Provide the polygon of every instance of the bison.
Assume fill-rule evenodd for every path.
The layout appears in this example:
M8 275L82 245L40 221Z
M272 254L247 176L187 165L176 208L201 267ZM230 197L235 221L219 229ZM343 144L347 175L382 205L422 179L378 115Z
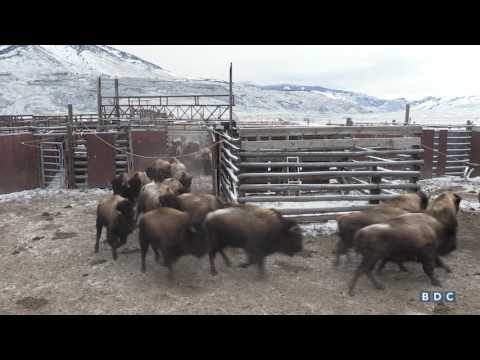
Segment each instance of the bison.
M160 159L158 159L152 163L146 170L146 174L150 179L155 181L160 182L167 178L171 177L171 163L168 161Z
M451 192L445 192L438 196L423 213L412 213L404 214L381 223L367 226L357 232L354 239L356 251L362 255L362 260L350 284L349 294L353 296L355 285L361 275L365 273L377 289L384 289L383 285L373 276L372 271L378 261L386 259L397 262L416 261L422 263L423 269L430 279L433 286L441 286L440 282L434 275L434 266L439 266L450 272L449 268L443 262L439 256L444 256L455 250L457 245L456 237L458 224L456 218L459 208L461 197Z
M204 225L209 246L210 273L215 276L217 272L214 264L216 253L220 252L226 265L230 267L230 261L222 250L226 247L243 248L247 256L247 262L239 266L245 267L255 263L258 267L258 273L261 278L265 276L264 261L266 256L278 252L291 256L302 250L302 231L295 221L284 217L277 210L261 208L254 205L236 205L210 212L207 216Z
M163 205L162 200L164 197L168 199L176 195L168 185L153 181L143 187L140 193L138 198L137 207L136 222L141 214L150 211L159 207Z
M340 261L340 256L344 254L348 254L348 252L354 245L353 239L357 231L369 225L380 223L397 216L411 212L419 212L427 208L428 204L428 197L422 190L414 194L404 194L366 210L338 216L337 220L339 240L338 240L335 251L336 255L335 265L338 266ZM406 270L403 265L399 264L400 269L404 271Z
M123 196L125 196L128 190L128 183L129 179L127 173L123 173L115 176L111 181L112 188L113 192L113 194Z
M117 261L117 254L116 249L125 244L128 236L134 230L134 213L132 203L127 199L118 195L109 195L108 197L100 201L97 208L96 229L97 230L96 235L95 252L99 252L99 242L103 227L107 227L107 241L112 250L113 259Z
M141 251L141 271L146 272L146 255L150 246L151 246L155 254L155 260L159 263L159 251L162 253L164 266L169 268L168 279L173 280L173 265L181 256L192 255L199 258L205 255L208 251L207 244L204 237L199 235L196 230L191 224L189 217L186 213L169 207L160 207L145 214L140 221L139 228L139 239Z
M169 205L178 210L186 212L189 216L192 223L199 231L202 231L202 225L208 213L224 207L224 203L214 195L202 193L184 193L170 200Z

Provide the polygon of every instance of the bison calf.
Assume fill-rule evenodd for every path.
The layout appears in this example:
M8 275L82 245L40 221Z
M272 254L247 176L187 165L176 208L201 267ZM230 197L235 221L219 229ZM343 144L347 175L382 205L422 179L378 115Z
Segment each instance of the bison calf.
M397 262L412 261L421 262L424 271L429 277L433 286L440 286L440 282L434 275L434 266L442 266L448 271L450 270L439 257L448 254L456 249L457 221L456 217L461 199L458 195L451 192L447 192L440 195L435 199L424 213L410 213L399 216L379 224L370 225L358 231L354 239L356 251L363 256L362 261L355 273L350 285L349 294L353 296L355 285L361 274L365 273L377 289L385 288L373 276L372 271L378 261L386 259Z
M109 195L106 199L101 200L97 208L96 231L95 253L99 251L99 242L103 227L107 227L107 241L112 249L113 260L117 260L117 254L116 249L126 243L128 235L134 230L134 218L133 205L129 200L118 195Z
M150 245L155 253L155 258L158 263L159 259L159 251L162 253L165 266L169 268L168 278L173 280L173 265L181 256L190 255L201 257L207 253L207 246L204 237L198 235L196 231L191 225L188 215L184 212L172 208L162 207L151 211L145 214L140 221L139 228L139 237L141 252L141 271L146 272L146 255Z
M214 264L216 253L220 252L227 266L231 263L223 252L224 247L242 248L246 252L247 262L242 267L255 263L258 267L260 276L264 277L264 260L266 256L278 252L291 256L302 250L302 236L301 229L294 220L287 219L274 209L266 209L251 205L238 205L214 211L208 214L204 223L209 245L209 257L211 274L216 276L217 272Z

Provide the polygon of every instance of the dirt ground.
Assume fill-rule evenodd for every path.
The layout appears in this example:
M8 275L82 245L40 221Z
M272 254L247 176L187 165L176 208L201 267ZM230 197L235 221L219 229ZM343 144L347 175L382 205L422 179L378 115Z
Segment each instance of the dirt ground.
M420 303L419 298L420 290L434 290L419 264L407 263L408 273L399 272L394 264L389 264L379 278L386 286L386 290L376 290L365 276L359 280L354 298L347 295L347 286L360 259L356 256L350 264L344 260L338 270L333 267L333 251L336 240L335 234L322 234L324 227L309 227L305 234L304 252L292 258L280 255L270 256L267 261L267 280L256 280L256 268L225 267L220 256L217 260L218 275L214 277L209 274L208 258L183 257L175 266L176 278L170 285L166 279L166 268L156 264L150 250L147 259L147 273L141 274L137 231L130 236L126 246L121 249L118 260L114 262L107 244L102 244L99 254L94 254L95 226L95 213L98 200L106 194L107 190L64 190L55 192L39 192L34 195L8 198L0 201L0 231L2 238L0 245L0 314L480 314L480 213L460 211L459 249L444 259L454 272L447 274L440 268L437 272L445 290L456 291L457 301L451 304L439 305ZM233 263L237 264L245 260L241 251L228 251Z

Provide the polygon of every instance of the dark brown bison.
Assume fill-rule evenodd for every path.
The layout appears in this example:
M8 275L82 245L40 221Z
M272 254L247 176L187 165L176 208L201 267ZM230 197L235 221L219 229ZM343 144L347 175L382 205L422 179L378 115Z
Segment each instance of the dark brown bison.
M365 272L377 289L384 289L383 285L376 280L372 273L377 262L386 259L397 262L414 261L422 263L423 269L430 279L433 286L441 286L440 282L434 275L435 266L443 267L446 271L450 271L439 256L444 256L455 250L457 246L457 241L456 237L458 224L456 218L461 200L460 196L451 192L444 192L431 202L425 213L408 213L378 224L371 225L359 230L355 236L355 250L363 256L362 260L351 282L348 293L353 296L355 285L361 275Z
M236 205L211 212L207 215L204 225L209 245L209 254L211 274L216 276L217 272L214 264L216 253L220 252L227 266L231 263L222 250L226 247L243 248L247 256L247 263L240 265L244 267L254 263L258 266L260 278L264 276L264 260L266 256L278 252L291 256L302 250L302 231L295 221L285 218L277 210L261 208L253 205Z
M129 200L118 195L109 195L108 197L100 201L97 208L96 231L95 253L99 251L99 242L103 227L107 227L107 242L110 246L112 250L113 259L117 261L117 254L116 249L125 244L128 236L134 230L134 216L133 205Z
M151 179L147 176L145 172L137 172L129 179L128 183L130 195L132 198L137 199L143 186L151 182Z
M367 226L378 223L384 222L394 217L411 212L420 212L427 208L428 204L428 197L422 190L414 194L404 194L387 201L367 210L338 216L337 221L339 239L336 246L336 257L335 264L337 267L340 261L340 256L344 254L348 254L348 252L354 245L353 239L357 231ZM400 270L406 270L403 265L399 264Z
M189 216L192 223L199 231L202 231L202 225L208 213L221 208L224 206L223 202L214 195L202 193L185 193L175 197L175 198L170 201L170 206L178 210L186 212Z
M129 179L127 173L121 173L123 174L116 175L111 181L112 188L113 192L113 194L123 196L125 196L128 190L128 183Z
M146 272L146 255L150 246L151 246L155 254L155 260L159 263L159 252L161 252L163 257L163 263L169 270L168 275L168 279L173 279L173 265L181 256L190 255L201 257L205 255L208 251L207 244L204 237L197 234L196 230L191 224L188 215L184 212L167 207L160 207L145 214L140 221L139 228L139 239L141 251L141 271Z
M170 162L166 160L158 159L153 162L146 170L146 174L150 179L155 181L160 182L167 178L171 177L172 173L171 170L171 164Z

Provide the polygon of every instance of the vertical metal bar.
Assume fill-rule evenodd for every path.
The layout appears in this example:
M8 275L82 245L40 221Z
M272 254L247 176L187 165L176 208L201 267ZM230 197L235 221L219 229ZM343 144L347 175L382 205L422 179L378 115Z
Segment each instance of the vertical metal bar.
M115 95L115 115L118 120L120 116L119 101L119 83L118 79L114 79Z
M99 125L102 126L103 126L102 110L102 104L101 85L101 77L98 77L97 84L97 110Z
M232 63L230 63L229 80L229 116L230 128L232 128L233 116L233 100L232 96L233 92L232 85L233 78L232 73Z
M67 154L66 158L67 162L67 184L66 184L68 188L75 188L75 178L74 171L75 173L74 162L74 157L73 134L72 128L73 124L73 107L70 103L68 106L68 114L67 129L66 144Z
M408 125L409 124L410 116L410 105L408 104L406 104L405 115L405 125Z

